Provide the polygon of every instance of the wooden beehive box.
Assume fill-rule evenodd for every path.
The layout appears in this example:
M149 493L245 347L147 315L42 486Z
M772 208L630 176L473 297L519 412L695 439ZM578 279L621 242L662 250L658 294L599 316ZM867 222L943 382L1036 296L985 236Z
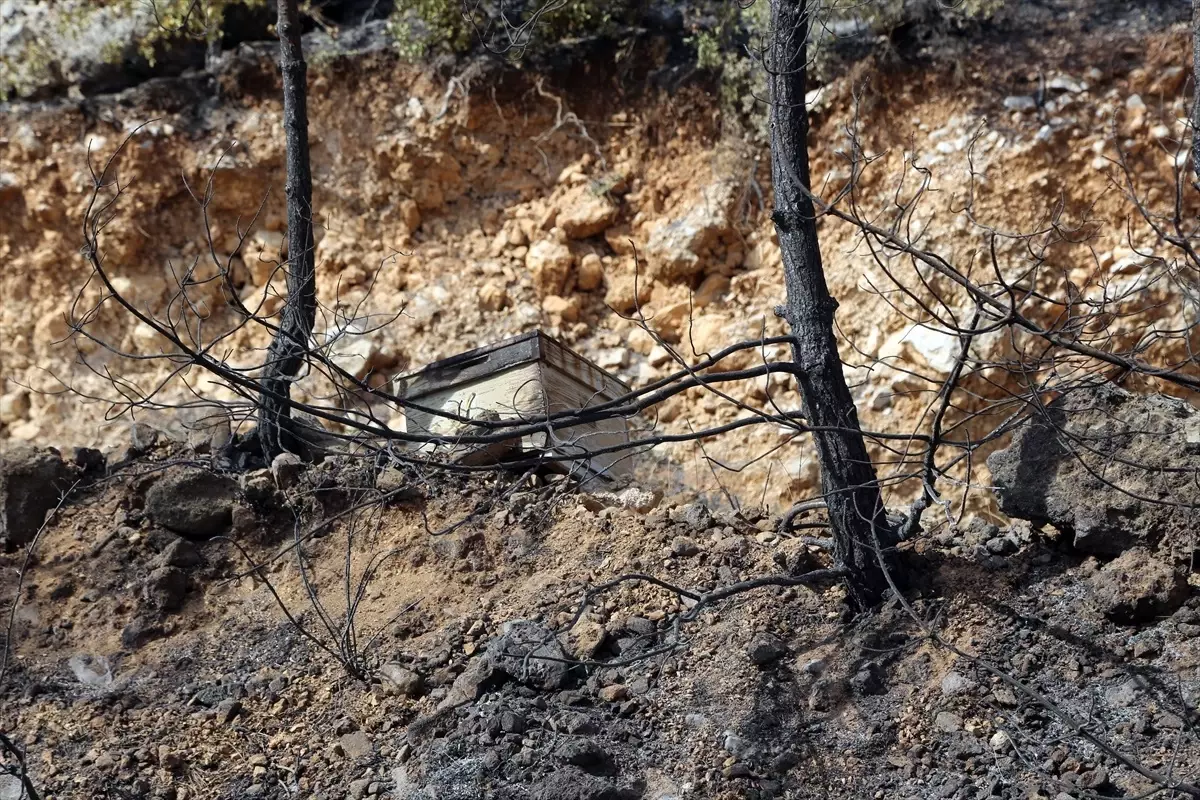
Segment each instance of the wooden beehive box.
M420 371L397 379L397 395L429 410L405 409L407 433L452 436L463 429L463 424L430 412L437 410L475 419L497 415L502 419L534 423L545 420L549 414L595 406L628 393L629 386L540 331L535 331L432 363ZM527 435L507 448L487 448L505 458L546 452L560 468L571 470L582 478L616 479L632 473L629 451L598 453L594 451L629 442L628 426L624 418L615 418Z

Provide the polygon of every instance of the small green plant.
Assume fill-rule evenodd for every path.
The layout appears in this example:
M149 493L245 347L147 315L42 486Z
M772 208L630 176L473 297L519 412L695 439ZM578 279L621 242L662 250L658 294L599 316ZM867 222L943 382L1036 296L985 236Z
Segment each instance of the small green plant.
M114 63L134 52L153 65L161 48L180 38L198 38L211 41L220 36L222 21L228 8L238 5L252 7L265 5L268 0L65 0L45 6L29 6L11 27L17 33L0 48L0 100L32 94L40 87L70 77L64 75L67 52L77 49L86 36L100 40L95 56L99 62ZM97 31L112 31L107 38Z
M839 45L851 41L872 44L886 38L902 26L914 26L922 32L944 31L969 22L990 19L1005 6L1006 0L812 0L813 19L808 50L810 75L815 84L825 82L833 70ZM727 120L738 126L740 135L760 136L765 130L767 105L759 101L766 93L766 81L762 63L763 54L771 36L770 0L757 0L748 4L733 2L723 4L714 21L686 39L694 50L697 68L718 73L720 103Z
M507 4L471 3L467 6L460 0L397 0L388 26L402 56L415 60L436 52L464 53L477 46L484 46L516 58L583 38L601 38L618 34L623 28L632 25L638 12L647 5L646 0L554 0L530 4L519 13Z
M698 34L687 39L688 43L695 48L697 65L700 69L709 70L718 70L723 67L724 61L722 49L720 41L716 34L708 31L703 31Z

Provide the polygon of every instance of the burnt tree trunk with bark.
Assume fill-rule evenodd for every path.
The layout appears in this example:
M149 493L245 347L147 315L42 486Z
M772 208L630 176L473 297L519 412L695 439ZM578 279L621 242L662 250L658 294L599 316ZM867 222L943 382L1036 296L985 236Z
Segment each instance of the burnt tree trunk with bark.
M306 93L307 66L303 58L298 0L278 0L277 34L280 40L284 128L286 143L286 192L288 221L286 279L288 295L282 310L279 327L269 348L260 383L262 390L258 420L258 435L265 457L269 460L283 451L297 451L300 444L293 432L289 403L290 389L304 362L315 321L316 304L312 196Z
M1198 184L1200 184L1200 0L1193 0L1192 21L1193 47L1192 51L1193 61L1192 67L1194 96L1191 114L1192 134L1192 166Z
M805 100L809 11L806 0L771 0L772 34L765 61L771 106L770 139L774 201L773 216L781 248L786 288L786 304L776 311L786 319L797 342L792 346L806 417L811 426L830 429L813 433L837 559L848 572L847 581L851 603L861 609L878 604L887 588L880 551L892 544L894 534L887 521L876 476L860 429L857 412L844 377L833 326L836 302L829 292L823 271L810 186L807 146L808 120Z

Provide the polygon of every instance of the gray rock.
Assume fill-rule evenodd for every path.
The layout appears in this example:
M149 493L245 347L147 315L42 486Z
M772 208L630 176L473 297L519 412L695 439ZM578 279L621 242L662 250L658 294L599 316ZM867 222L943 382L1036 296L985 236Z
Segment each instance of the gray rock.
M882 667L874 661L868 661L861 665L849 682L850 688L858 695L874 695L883 693L886 686L886 676Z
M487 647L486 658L492 669L535 688L550 690L561 688L566 681L568 669L565 653L552 631L542 624L526 620L517 620L504 623L499 635L491 640Z
M68 665L72 672L79 681L85 685L97 688L109 688L113 683L113 674L109 661L103 656L95 657L84 655L74 656L68 660Z
M758 633L753 638L747 648L747 655L750 661L757 666L763 667L775 662L784 656L787 652L787 647L779 638L769 633Z
M292 453L283 452L276 456L273 460L270 467L271 474L277 487L286 490L297 485L306 466L300 457Z
M528 723L524 716L516 712L509 710L504 710L499 717L499 725L501 730L507 734L520 734L525 732Z
M1039 524L1046 523L1074 534L1076 547L1088 552L1115 555L1137 544L1154 544L1162 540L1179 547L1191 542L1195 513L1188 505L1200 504L1200 449L1188 444L1189 436L1200 429L1200 412L1180 400L1163 396L1138 396L1108 385L1073 391L1055 400L1014 434L1011 446L987 458L1002 513Z
M23 546L31 541L44 522L46 513L57 505L63 492L71 486L71 470L56 450L21 446L0 454L0 548L7 549Z
M1036 109L1037 105L1035 99L1031 96L1009 96L1004 99L1003 104L1006 109L1017 111L1024 111Z
M808 705L811 710L823 712L831 710L845 695L846 686L844 682L830 678L822 678L815 681L810 691Z
M176 538L153 559L152 563L156 568L162 566L189 569L202 564L202 558L193 544L182 538Z
M162 476L149 490L146 497L146 512L154 522L186 537L199 540L210 539L227 531L232 522L232 511L237 494L237 484L229 478L200 469L186 468L171 471Z
M1145 636L1134 643L1134 657L1144 659L1152 659L1161 654L1163 643L1161 639L1156 636Z
M1115 622L1126 624L1135 624L1171 614L1185 602L1190 592L1187 579L1170 565L1155 558L1143 548L1133 548L1099 570L1089 580L1092 601L1097 609Z
M963 725L963 721L960 716L952 712L942 711L937 714L934 720L934 726L937 730L948 733L956 732L962 729Z
M827 669L827 662L823 659L818 658L809 660L802 666L802 670L807 674L814 677L819 677L824 674Z
M674 539L671 546L671 552L674 556L681 557L689 557L699 553L699 548L696 542L689 537L679 536Z
M421 693L423 681L419 674L395 662L388 662L380 667L379 673L384 690L388 693L404 697L416 697Z
M714 518L706 505L700 502L694 502L685 507L679 515L679 520L684 523L693 531L698 533L706 531L714 525Z
M241 714L243 710L243 705L238 699L229 698L219 702L216 707L217 720L223 724L229 724Z
M567 766L557 770L535 787L530 796L534 800L621 800L622 794L614 784L607 780L589 774L574 766Z
M987 541L986 548L990 553L997 555L1004 555L1014 552L1017 548L1017 544L1005 537L997 536Z
M950 696L961 693L968 690L974 686L975 683L956 671L953 671L946 674L941 681L941 690L943 695Z
M148 604L165 612L176 611L183 606L188 587L188 581L186 573L176 567L162 566L153 570L144 583L142 589L143 598Z
M276 498L276 487L274 478L269 469L249 471L239 476L238 483L245 498L253 507L262 508L272 506Z
M355 731L350 733L343 734L338 741L338 746L345 757L355 760L360 760L370 757L375 750L369 736L364 731Z
M644 617L636 616L632 616L625 621L624 625L624 629L638 636L653 636L656 632L656 626L654 622Z
M146 454L154 448L159 440L159 431L146 423L136 422L129 427L129 451L131 455L138 456Z
M730 232L732 208L741 190L738 180L722 179L704 188L702 201L691 204L682 217L662 223L651 231L645 249L648 275L670 283L704 271L706 257L713 246Z
M483 684L491 678L493 671L491 663L486 655L471 660L465 670L454 679L446 695L438 705L438 710L457 707L476 700L481 695Z
M11 775L6 773L0 773L0 800L24 800L28 795L20 778L15 775Z
M152 619L145 616L138 616L122 629L121 639L122 647L129 650L134 650L146 643L163 635L163 629Z
M251 508L238 504L233 507L231 515L231 526L234 533L248 533L254 530L259 524L259 517Z
M749 760L756 756L757 752L757 748L752 744L738 735L734 731L728 730L724 732L721 744L722 748L731 755L738 759Z
M564 741L555 751L555 755L560 761L590 770L604 767L609 761L609 755L594 740L577 738Z

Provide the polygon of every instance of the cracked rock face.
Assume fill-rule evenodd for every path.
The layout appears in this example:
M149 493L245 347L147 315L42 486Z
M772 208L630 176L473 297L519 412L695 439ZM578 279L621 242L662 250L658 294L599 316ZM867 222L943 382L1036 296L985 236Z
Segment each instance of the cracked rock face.
M1200 447L1195 443L1200 427L1200 412L1182 401L1164 396L1138 396L1109 385L1075 391L1055 400L1016 433L1010 446L988 458L1002 513L1072 532L1077 549L1100 555L1116 555L1138 544L1181 550L1190 545L1200 496Z

